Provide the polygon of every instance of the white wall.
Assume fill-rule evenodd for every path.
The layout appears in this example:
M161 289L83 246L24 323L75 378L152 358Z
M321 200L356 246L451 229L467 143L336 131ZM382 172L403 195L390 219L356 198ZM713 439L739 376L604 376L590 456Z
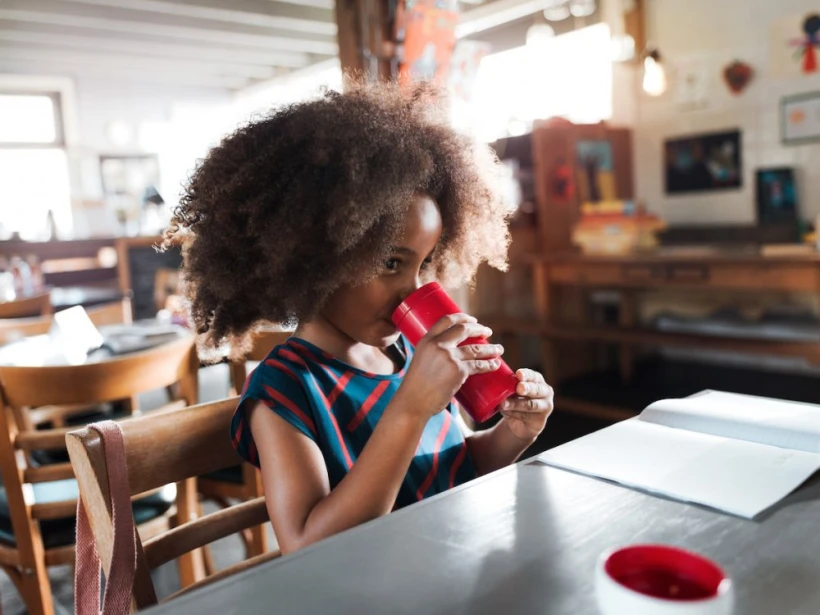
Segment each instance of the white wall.
M181 183L198 158L229 129L225 119L233 96L227 91L107 82L81 78L76 81L77 110L79 139L74 151L82 166L81 186L74 196L93 200L101 197L98 156L105 155L152 153L158 154L160 165L160 192L169 204L176 202ZM122 144L113 143L106 131L112 122L119 122L129 128L132 134L130 142Z
M773 20L793 14L802 14L820 9L815 0L648 0L648 36L657 43L665 59L672 68L688 65L703 67L708 73L706 105L701 109L685 110L677 102L673 74L670 89L662 98L654 99L638 92L639 80L634 79L634 70L620 69L629 78L616 83L615 124L619 119L635 126L635 151L637 196L646 200L648 207L673 224L750 224L755 222L754 193L754 172L756 168L771 166L793 166L798 169L801 215L810 220L820 211L820 143L786 146L781 143L779 123L779 102L782 96L820 90L820 76L778 77L770 69L770 31ZM663 193L662 140L672 136L733 128L742 129L744 178L741 190L669 197ZM756 78L740 97L731 95L721 79L722 68L737 58L755 67Z

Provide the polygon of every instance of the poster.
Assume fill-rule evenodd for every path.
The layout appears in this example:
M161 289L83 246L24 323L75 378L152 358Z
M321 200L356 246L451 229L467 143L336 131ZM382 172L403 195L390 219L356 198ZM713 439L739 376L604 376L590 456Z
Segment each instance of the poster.
M616 196L612 149L610 142L606 140L581 140L576 142L576 155L577 191L581 203L596 203L615 200Z
M739 188L742 184L741 149L741 132L736 131L695 135L667 140L665 144L665 186L667 194L673 194L734 188Z
M815 141L820 140L820 92L816 92L783 98L781 105L781 117L782 139L784 143L795 143Z
M400 58L399 79L402 84L421 81L433 81L443 85L448 77L451 58L455 45L455 30L458 20L457 6L455 0L405 0L403 8L399 13L397 39L403 41Z
M795 14L781 18L773 22L771 30L771 70L773 75L781 77L786 76L815 75L820 71L820 10L814 12Z

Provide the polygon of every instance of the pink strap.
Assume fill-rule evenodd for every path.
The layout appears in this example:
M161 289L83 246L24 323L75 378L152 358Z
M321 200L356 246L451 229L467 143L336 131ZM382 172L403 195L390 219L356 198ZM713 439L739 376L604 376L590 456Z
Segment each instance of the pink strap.
M100 611L100 584L101 564L94 537L82 502L78 497L77 510L75 581L75 614L83 615L124 615L130 612L134 580L137 565L136 552L136 537L130 497L123 436L119 425L112 420L87 425L101 435L108 474L108 485L112 507L113 543L112 563L104 594L102 611Z

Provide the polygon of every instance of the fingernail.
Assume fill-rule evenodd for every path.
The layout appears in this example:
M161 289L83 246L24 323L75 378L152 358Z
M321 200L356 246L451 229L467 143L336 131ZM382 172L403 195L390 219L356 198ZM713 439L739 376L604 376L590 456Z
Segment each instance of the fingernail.
M507 409L511 408L512 404L509 400L505 400L502 405L503 409Z

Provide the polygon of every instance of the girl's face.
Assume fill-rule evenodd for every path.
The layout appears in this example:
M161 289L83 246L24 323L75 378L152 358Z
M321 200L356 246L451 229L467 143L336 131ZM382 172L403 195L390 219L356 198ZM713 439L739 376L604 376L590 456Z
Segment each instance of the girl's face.
M339 331L356 342L378 347L385 348L395 343L399 334L391 320L391 315L405 297L429 280L425 270L431 261L442 232L442 221L438 207L432 199L425 195L416 195L410 204L401 241L394 248L381 273L376 277L360 285L342 287L331 296L321 315Z

